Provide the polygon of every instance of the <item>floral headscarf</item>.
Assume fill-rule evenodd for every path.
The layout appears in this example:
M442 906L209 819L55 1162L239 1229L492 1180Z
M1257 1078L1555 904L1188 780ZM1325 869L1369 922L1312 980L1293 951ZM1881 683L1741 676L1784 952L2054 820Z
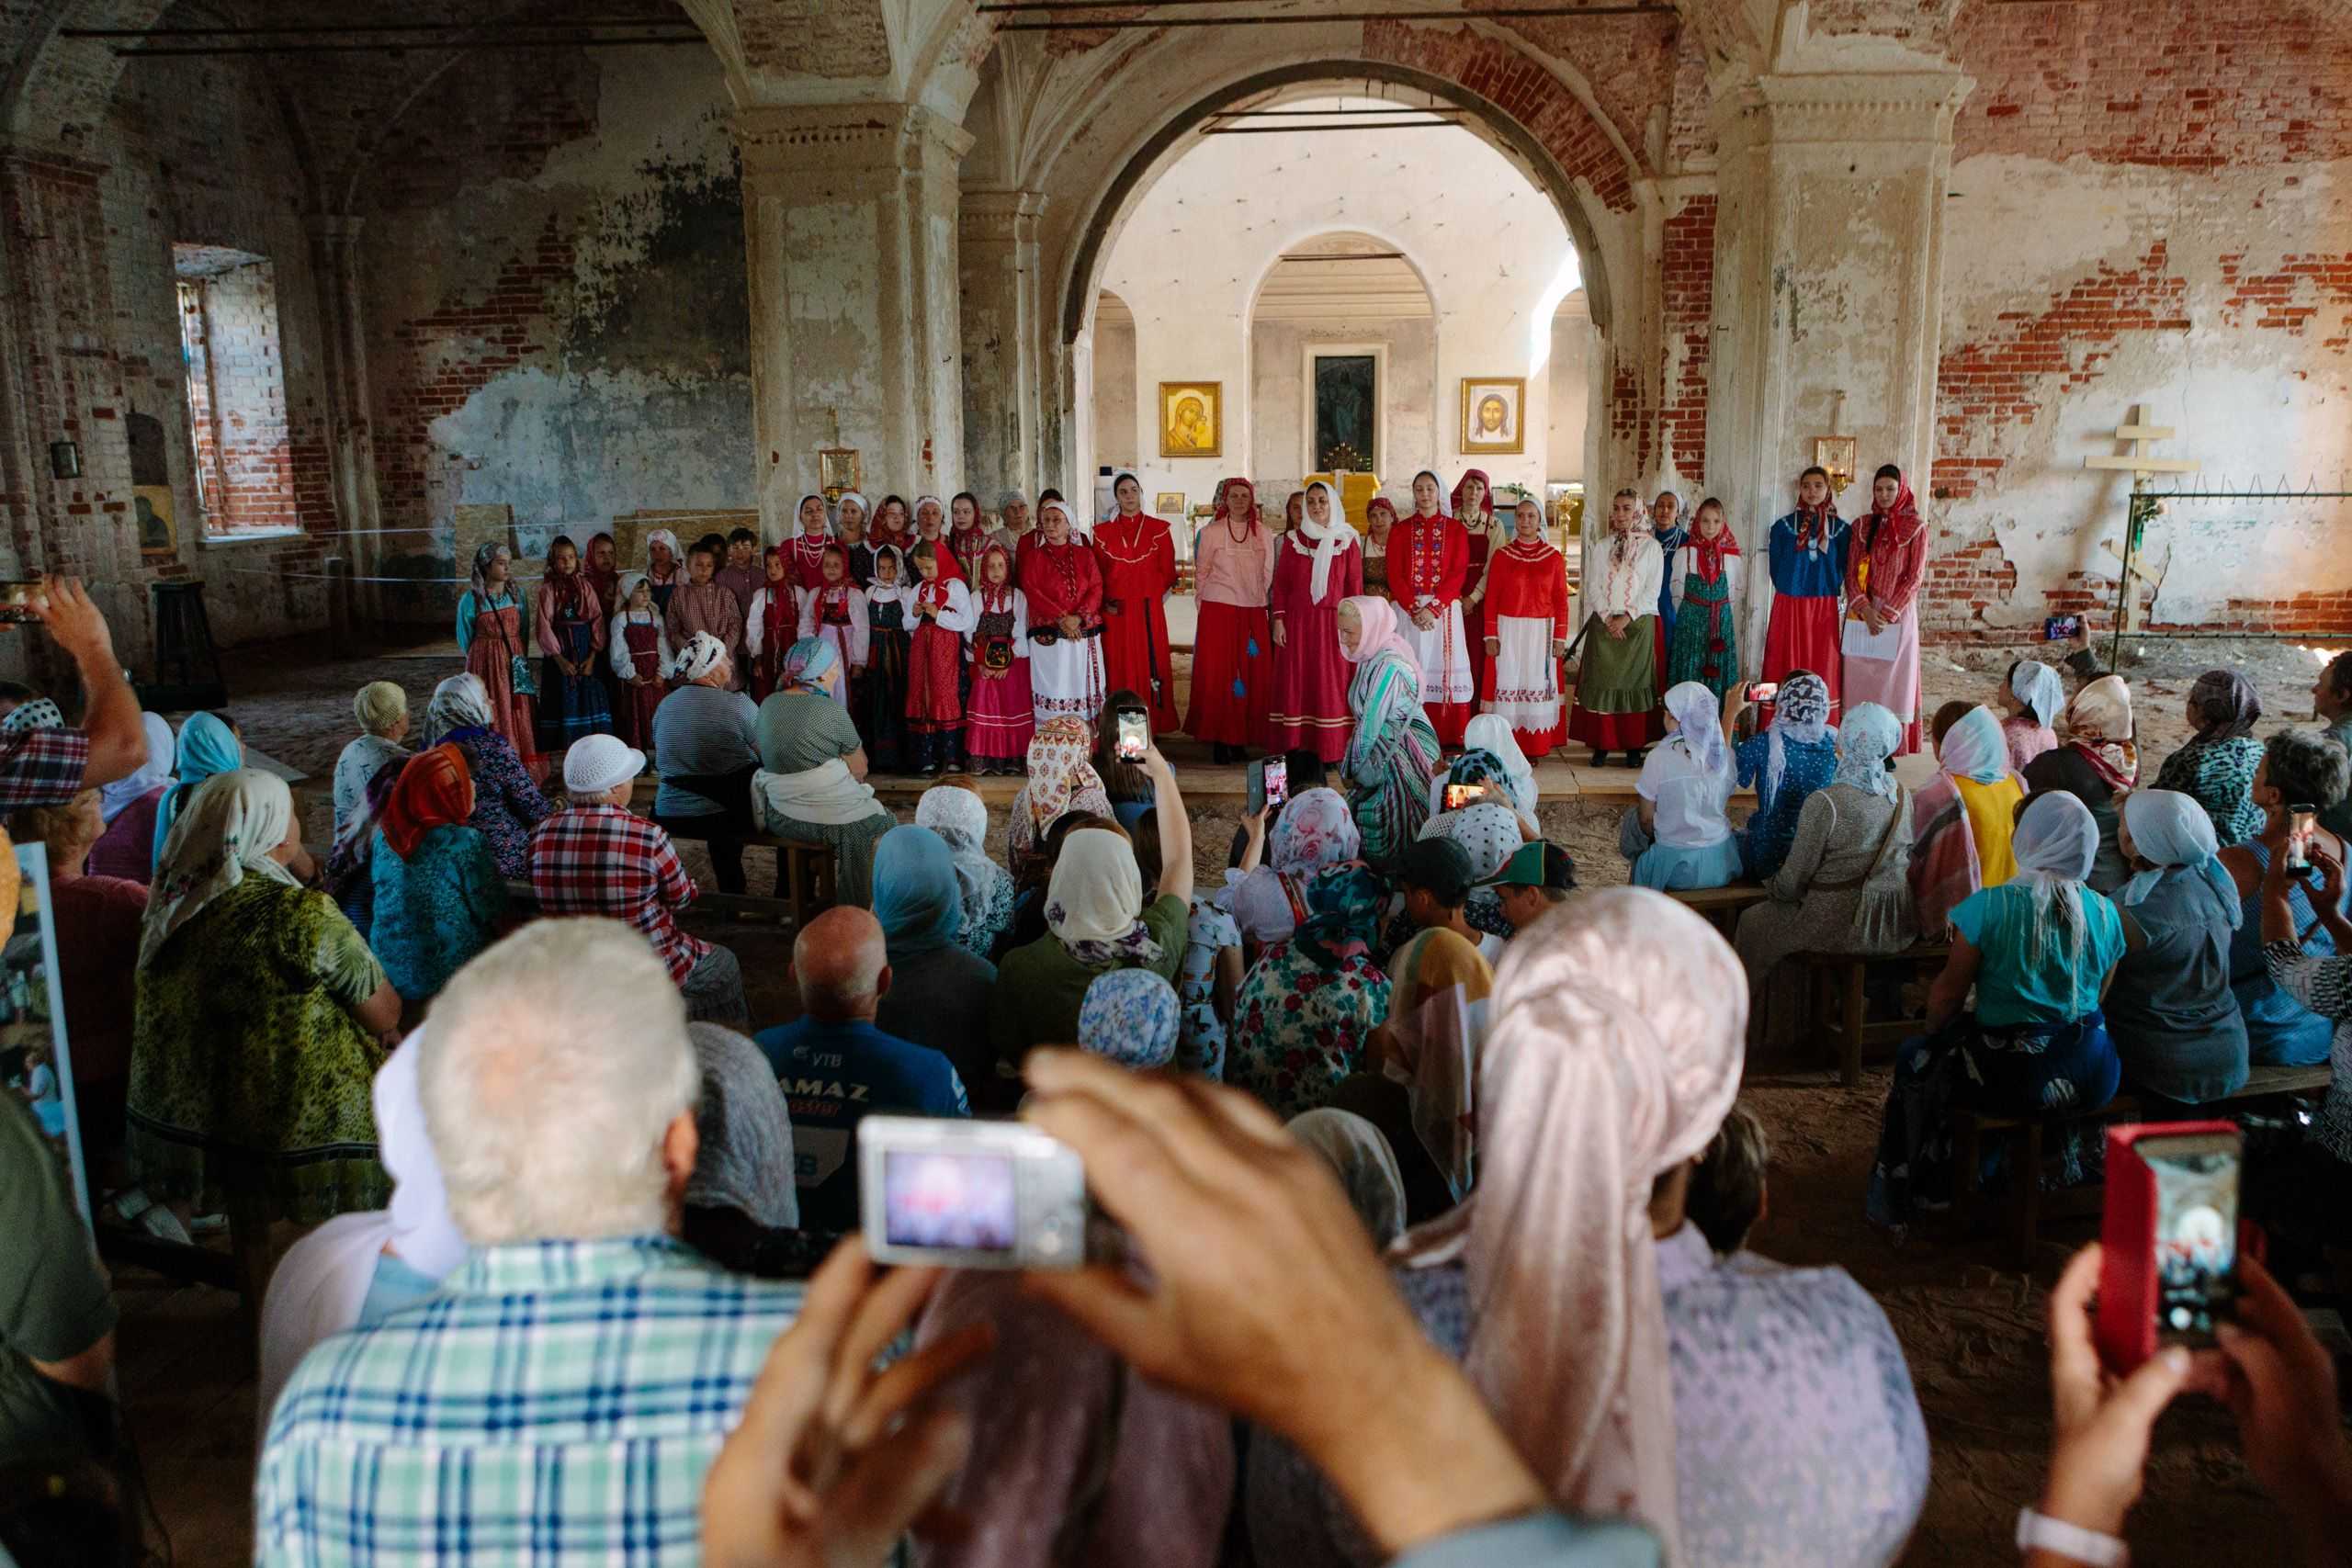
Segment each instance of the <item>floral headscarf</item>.
M1283 807L1269 839L1269 860L1276 872L1293 875L1307 875L1329 865L1360 858L1362 838L1345 798L1335 789L1320 787L1302 792Z
M681 681L691 683L704 679L728 659L727 647L709 633L697 631L678 653L673 666L672 674Z
M494 541L486 541L479 547L470 567L469 585L477 599L486 603L492 598L487 578L488 570L500 553L506 553L512 561L512 552L506 545ZM502 592L510 597L519 597L510 571L509 578L503 586Z
M1784 680L1774 700L1774 718L1768 729L1768 756L1764 796L1778 797L1785 765L1785 744L1816 744L1826 736L1831 699L1824 678L1807 671Z
M1858 703L1847 710L1839 730L1838 764L1831 781L1892 800L1897 796L1897 781L1884 764L1904 739L1904 727L1888 709L1876 703Z
M1722 731L1719 700L1712 690L1699 682L1683 682L1667 690L1662 704L1678 727L1669 742L1679 746L1711 775L1724 773L1731 767L1731 757Z
M2245 677L2231 670L2214 670L2200 676L2190 689L2189 700L2197 715L2198 740L2210 744L2248 735L2263 713L2259 697Z
M1364 954L1377 933L1379 919L1386 899L1386 889L1379 878L1362 862L1348 862L1324 868L1308 882L1305 895L1309 918L1297 928L1293 942L1321 969L1334 969L1349 958Z
M1027 782L1025 789L1030 815L1036 833L1040 835L1069 807L1077 795L1090 788L1100 794L1104 787L1091 761L1091 739L1084 720L1069 716L1057 716L1037 728L1026 755Z
M1130 842L1122 835L1097 828L1072 832L1064 841L1048 886L1045 913L1049 929L1079 963L1092 969L1129 964L1155 964L1162 952L1139 917L1144 893L1139 871Z
M2122 679L2110 673L2085 685L2067 705L2064 717L2071 745L2092 764L2113 791L2130 789L2137 783L2138 762L2130 687Z
M1078 1044L1085 1051L1135 1069L1152 1069L1166 1066L1173 1058L1178 1042L1181 1008L1176 992L1167 980L1150 969L1123 968L1101 975L1090 983L1082 998L1078 1021Z

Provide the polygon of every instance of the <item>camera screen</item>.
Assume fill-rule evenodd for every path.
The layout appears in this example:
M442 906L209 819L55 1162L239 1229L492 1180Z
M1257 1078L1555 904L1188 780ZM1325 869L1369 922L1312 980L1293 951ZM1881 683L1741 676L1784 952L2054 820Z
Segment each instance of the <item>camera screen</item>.
M1017 1247L1019 1224L1015 1160L1007 1154L901 1152L893 1150L885 1156L886 1239L890 1246L964 1251L1012 1252Z
M2157 1331L2162 1337L2210 1339L2217 1318L2229 1316L2235 1296L2235 1252L2240 1160L2234 1148L2148 1147L2142 1150L2155 1178L2157 1196L2154 1253L2158 1275Z

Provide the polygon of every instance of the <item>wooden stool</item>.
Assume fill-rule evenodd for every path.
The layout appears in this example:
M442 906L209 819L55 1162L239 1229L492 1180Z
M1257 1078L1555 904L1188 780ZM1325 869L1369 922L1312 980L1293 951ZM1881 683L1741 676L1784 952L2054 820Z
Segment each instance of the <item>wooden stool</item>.
M1899 1043L1907 1034L1924 1032L1924 1017L1903 1017L1873 1023L1866 1021L1866 984L1871 965L1887 963L1940 964L1951 952L1948 943L1919 942L1897 953L1868 954L1805 953L1797 955L1807 970L1804 998L1832 1059L1838 1063L1842 1086L1858 1086L1864 1047Z
M152 585L155 629L155 682L140 690L143 706L157 711L221 707L228 701L225 677L209 629L203 599L204 582L197 580L159 581Z

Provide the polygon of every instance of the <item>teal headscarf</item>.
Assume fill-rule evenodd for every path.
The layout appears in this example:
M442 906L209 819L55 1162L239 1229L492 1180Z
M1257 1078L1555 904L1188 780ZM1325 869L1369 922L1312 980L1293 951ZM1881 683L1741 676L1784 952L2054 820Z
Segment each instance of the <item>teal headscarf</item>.
M195 786L216 775L243 767L243 746L228 725L209 712L199 711L183 722L178 737L175 772L176 786L166 792L159 805L153 836L153 864L160 867L163 850L184 801L193 795Z
M890 829L877 842L873 865L873 911L884 931L888 950L894 955L941 949L954 942L962 929L964 918L961 887L956 874L954 853L942 837L927 827L900 826Z
M1310 917L1297 927L1295 942L1321 969L1334 969L1348 958L1366 952L1374 937L1388 892L1381 880L1363 862L1347 862L1323 868L1308 883L1304 896Z

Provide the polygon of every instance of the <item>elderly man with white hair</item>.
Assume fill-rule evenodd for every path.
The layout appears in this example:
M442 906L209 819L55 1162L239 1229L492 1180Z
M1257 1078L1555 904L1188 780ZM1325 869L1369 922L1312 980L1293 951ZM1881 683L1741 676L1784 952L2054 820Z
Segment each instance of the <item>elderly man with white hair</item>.
M699 1072L682 1003L640 937L615 921L537 922L487 951L450 981L415 1049L426 1130L444 1175L448 1208L471 1251L431 1303L319 1346L297 1368L272 1417L256 1483L255 1559L264 1564L351 1565L420 1562L691 1564L700 1557L696 1509L705 1474L743 1406L769 1345L797 1316L801 1289L729 1274L676 1239L695 1155Z

